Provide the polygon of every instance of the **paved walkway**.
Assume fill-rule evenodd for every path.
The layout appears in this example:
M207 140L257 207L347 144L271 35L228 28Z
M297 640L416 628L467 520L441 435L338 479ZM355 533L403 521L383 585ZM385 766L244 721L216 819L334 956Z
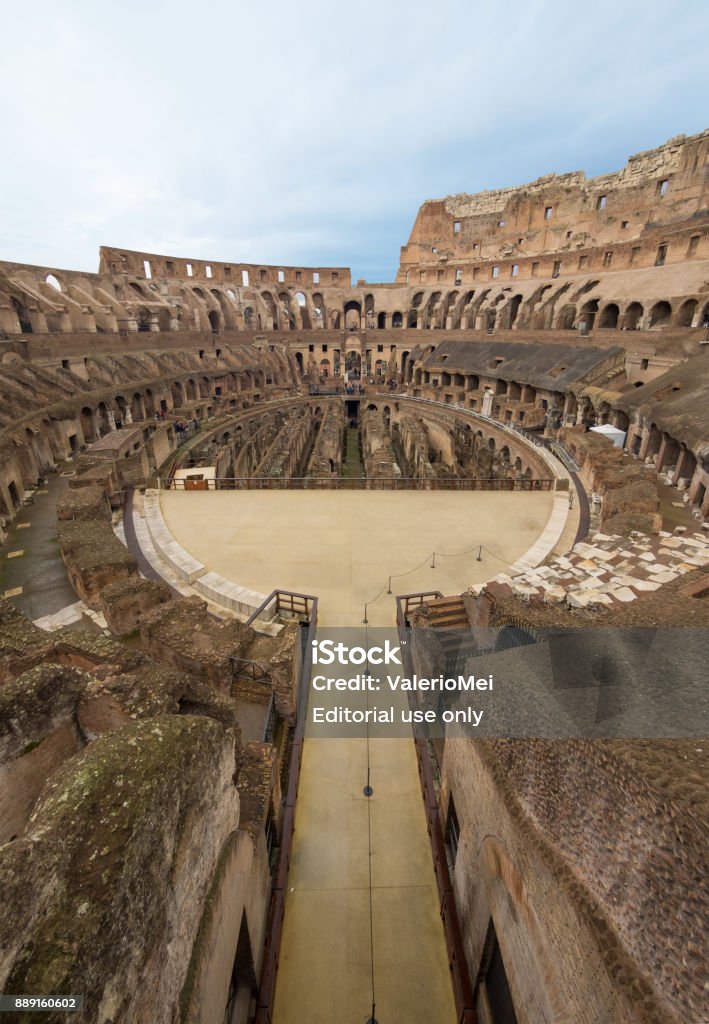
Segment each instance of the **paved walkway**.
M379 1024L454 1024L454 1002L413 742L406 739L308 739L306 730L273 1024L364 1024L372 1010L372 983ZM434 589L455 594L518 560L542 534L552 513L553 496L547 493L447 492L162 492L162 510L169 529L180 544L208 567L244 585L269 592L274 585L319 595L319 627L361 627L364 603L378 596L368 608L370 627L392 627L395 619L394 594ZM386 594L387 575L400 572L409 574L393 581L393 595ZM486 545L482 563L468 550L474 543ZM437 557L435 570L427 557L434 550L449 554ZM369 799L363 793L368 777L374 793ZM349 644L365 641L347 634Z
M306 731L275 1002L274 1024L363 1024L371 1014L373 990L378 1022L454 1024L455 1010L435 879L412 739L309 739ZM348 634L348 642L365 643L364 631L359 639ZM370 798L363 793L368 780L374 792ZM319 619L322 626L328 625L326 608ZM348 694L347 707L359 706ZM380 643L383 633L377 629L376 642ZM385 615L373 615L374 624ZM318 704L329 704L319 695Z
M7 539L0 552L0 594L12 600L24 614L43 628L52 630L79 623L85 628L105 627L103 617L90 612L83 602L77 602L77 596L70 583L59 549L56 530L56 501L69 486L68 478L59 473L48 475L47 483L34 491L34 503L22 508L9 526ZM70 473L70 463L61 469Z

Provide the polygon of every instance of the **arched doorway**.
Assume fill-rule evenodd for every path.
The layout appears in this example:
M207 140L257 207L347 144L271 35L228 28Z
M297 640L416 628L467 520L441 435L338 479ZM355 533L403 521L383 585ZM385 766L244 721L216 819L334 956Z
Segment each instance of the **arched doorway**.
M353 380L359 380L361 377L361 354L355 350L351 350L346 353L345 368L348 379Z
M672 313L672 308L669 302L663 300L655 304L650 311L650 315L649 328L659 328L669 325Z
M361 321L361 304L357 301L351 300L346 303L344 308L345 324L345 329L351 331L356 331L360 329Z
M626 330L638 330L644 313L644 307L638 302L633 302L629 304L623 317L622 328Z
M618 325L619 313L619 306L614 303L608 303L603 309L600 316L599 327L602 329L616 329Z

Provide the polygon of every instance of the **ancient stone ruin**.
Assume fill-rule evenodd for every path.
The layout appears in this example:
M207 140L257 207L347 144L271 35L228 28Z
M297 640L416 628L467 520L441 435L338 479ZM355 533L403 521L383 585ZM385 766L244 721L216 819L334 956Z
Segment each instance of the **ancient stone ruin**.
M412 630L411 658L417 672L509 656L484 639L504 628L533 646L544 629L709 627L709 217L706 178L709 132L633 156L621 171L588 180L580 170L512 188L426 201L417 213L394 283L353 285L348 267L261 266L101 247L96 273L0 262L0 930L0 983L5 993L82 993L86 1024L240 1024L344 1018L340 1009L319 1005L314 963L342 989L371 969L409 988L423 1020L674 1024L706 1017L706 742L687 738L414 738L426 820L408 801L418 782L410 748L381 745L370 794L350 774L352 749L307 737L309 655L317 626L362 628L368 613L333 611L298 583L314 531L323 571L346 580L368 563L380 570L388 618L376 626ZM392 568L375 529L350 564L329 554L327 530L354 531L363 510L394 491L426 503L417 518L431 524L445 495L520 497L519 529L534 498L550 503L533 545L513 558L479 547L477 575L453 591L407 589L408 566ZM196 540L215 531L211 514L254 491L283 491L262 514L257 555L267 586L198 553ZM402 934L416 935L417 964L383 970L357 932L372 906L374 948L404 961ZM190 545L170 528L173 493L195 503ZM286 538L270 525L277 498L294 508ZM219 556L249 531L227 520ZM401 517L402 544L416 523Z

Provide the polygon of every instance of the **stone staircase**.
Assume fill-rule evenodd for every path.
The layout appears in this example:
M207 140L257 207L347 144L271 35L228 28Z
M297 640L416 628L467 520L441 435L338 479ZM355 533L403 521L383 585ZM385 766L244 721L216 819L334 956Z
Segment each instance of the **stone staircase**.
M468 628L469 622L463 598L459 596L450 596L426 602L432 626L451 629L463 627Z
M450 596L426 602L429 615L430 626L436 630L436 639L445 658L445 671L447 675L453 676L462 671L468 658L477 652L477 643L470 626L463 598L459 596Z

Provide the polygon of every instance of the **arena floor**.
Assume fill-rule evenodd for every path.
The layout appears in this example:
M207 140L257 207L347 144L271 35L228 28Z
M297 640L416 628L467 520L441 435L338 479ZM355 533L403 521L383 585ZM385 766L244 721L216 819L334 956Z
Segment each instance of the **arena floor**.
M460 593L469 585L492 577L522 556L543 532L552 510L553 493L496 492L262 491L162 491L161 503L164 519L174 538L190 553L212 570L246 587L266 593L278 588L319 595L319 623L329 626L354 626L362 622L365 602L369 602L368 617L373 625L391 625L395 620L394 595L435 589L449 595ZM386 594L388 576L392 574L392 595ZM480 543L484 546L481 563L476 560ZM430 568L432 552L436 551L435 568Z
M370 1016L373 985L377 1020L408 1024L455 1024L455 1007L413 742L403 739L309 739L311 727L306 727L274 1010L274 1024L357 1024ZM552 510L552 493L349 492L167 492L162 493L162 511L169 529L182 546L212 570L249 587L269 593L275 586L318 595L320 627L360 626L355 643L363 643L363 607L385 588L389 573L410 573L392 581L393 595L382 594L368 609L370 624L392 627L395 620L394 594L436 589L450 595L496 574L527 551L543 531ZM459 557L453 554L483 544L483 562L476 561L477 549ZM374 790L369 799L362 790L368 781ZM436 568L430 568L432 551L436 551ZM397 644L394 628L386 631Z

